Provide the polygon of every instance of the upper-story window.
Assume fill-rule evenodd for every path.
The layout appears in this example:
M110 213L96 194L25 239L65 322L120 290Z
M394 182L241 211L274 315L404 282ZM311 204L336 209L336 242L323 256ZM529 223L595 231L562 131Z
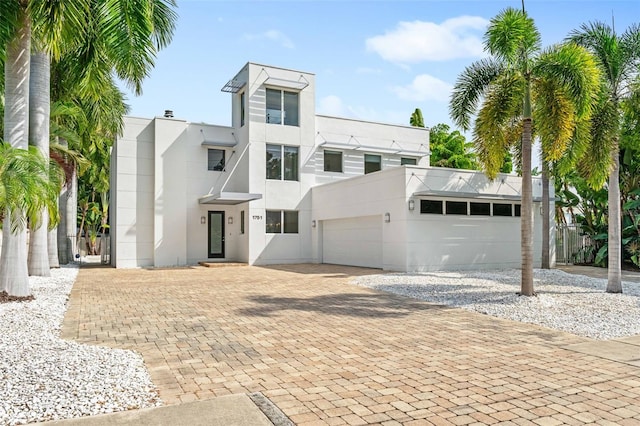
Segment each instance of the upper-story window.
M208 170L215 171L224 171L225 163L225 151L218 149L208 149Z
M365 154L364 157L364 173L366 174L374 172L381 170L381 155Z
M240 93L240 127L244 126L245 122L245 92Z
M416 158L401 157L401 165L417 165L417 162Z
M298 181L298 147L286 146L280 145L266 144L266 179Z
M266 123L275 124L281 124L293 126L299 126L299 94L296 92L291 92L275 89L266 88Z
M342 152L338 151L324 150L324 171L333 172L343 172L342 163Z

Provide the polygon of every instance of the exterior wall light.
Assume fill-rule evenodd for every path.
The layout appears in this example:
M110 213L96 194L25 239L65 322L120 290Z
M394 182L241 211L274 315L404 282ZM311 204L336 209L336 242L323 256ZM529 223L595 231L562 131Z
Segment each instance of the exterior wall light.
M201 216L200 221L201 224L205 224L206 222L206 218L205 216Z
M384 221L387 223L391 222L390 221L390 212L389 214L388 212L384 214Z
M311 225L314 229L316 226L316 220L312 220Z
M408 202L408 207L409 211L413 211L415 207L415 201L412 199L411 198Z
M233 217L229 217L228 220L228 224L233 224Z

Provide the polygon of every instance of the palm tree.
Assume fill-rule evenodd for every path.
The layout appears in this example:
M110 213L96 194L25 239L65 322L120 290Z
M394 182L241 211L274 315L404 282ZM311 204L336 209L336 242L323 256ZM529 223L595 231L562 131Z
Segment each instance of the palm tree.
M506 151L519 145L522 173L521 239L522 261L521 294L530 296L535 294L533 284L533 250L532 229L533 219L531 158L534 118L537 133L541 138L543 146L552 144L553 148L544 150L551 159L561 158L573 135L579 118L590 114L592 97L599 78L594 61L586 50L574 44L564 44L541 50L539 33L533 20L523 11L508 7L491 20L484 39L485 48L492 57L475 62L464 70L457 80L450 103L450 112L455 124L465 130L470 128L471 118L480 103L473 131L474 142L479 160L489 178L495 178L502 164Z
M4 219L4 226L12 226L3 230L5 235L17 236L26 229L27 222L35 228L45 225L41 221L41 215L43 208L52 219L51 223L55 225L57 207L56 202L56 196L61 184L61 176L60 169L55 167L50 168L50 164L37 148L33 147L28 150L12 147L6 143L0 143L0 214ZM14 238L3 238L3 245L4 259L9 262L15 262L18 267L26 271L26 245L22 250L19 244L27 241ZM29 287L16 279L1 279L0 284L0 291L5 291L13 296L24 297L30 294Z
M622 293L621 274L622 259L620 186L619 177L620 164L619 155L619 142L621 130L622 101L630 95L633 81L638 72L640 57L640 26L636 24L632 25L623 34L618 35L613 28L601 22L594 22L583 25L569 34L569 40L589 49L597 59L602 71L604 94L601 98L602 102L594 116L592 130L594 143L598 144L596 151L607 151L610 168L608 183L608 280L605 292Z
M419 127L424 128L425 126L424 122L423 115L420 108L416 108L414 112L412 114L410 118L410 125L414 127Z
M68 69L80 75L81 89L89 92L93 89L94 96L99 98L99 92L94 89L101 87L101 81L110 80L113 71L135 89L136 93L141 93L141 84L152 68L157 51L168 44L172 35L176 16L174 0L149 0L132 3L127 1L114 1L107 3L84 0L47 1L39 2L27 0L7 0L0 3L0 46L6 46L5 81L5 139L13 146L26 148L28 137L29 74L31 30L33 25L37 51L44 49L48 57L58 58L66 51L74 51L79 54L75 67ZM4 249L0 259L1 279L19 281L18 287L28 289L28 277L21 258L16 262L3 260L7 255ZM26 231L16 231L18 235L8 235L7 244L19 252L26 251ZM10 220L15 215L8 215L6 220ZM3 229L14 229L10 225ZM34 94L39 100L42 95Z

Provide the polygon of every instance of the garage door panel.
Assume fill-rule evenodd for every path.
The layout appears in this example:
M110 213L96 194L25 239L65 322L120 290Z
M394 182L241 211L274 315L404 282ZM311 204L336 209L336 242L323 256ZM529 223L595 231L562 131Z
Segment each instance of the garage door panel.
M379 268L382 268L382 220L380 216L367 216L347 219L328 220L323 222L323 263Z

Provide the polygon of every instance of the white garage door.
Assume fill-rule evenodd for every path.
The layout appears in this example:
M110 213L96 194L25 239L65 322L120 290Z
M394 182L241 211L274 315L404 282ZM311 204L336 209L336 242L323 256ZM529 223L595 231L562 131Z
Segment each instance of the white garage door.
M357 266L377 268L382 268L382 216L366 216L356 218L329 220L323 221L323 263Z

